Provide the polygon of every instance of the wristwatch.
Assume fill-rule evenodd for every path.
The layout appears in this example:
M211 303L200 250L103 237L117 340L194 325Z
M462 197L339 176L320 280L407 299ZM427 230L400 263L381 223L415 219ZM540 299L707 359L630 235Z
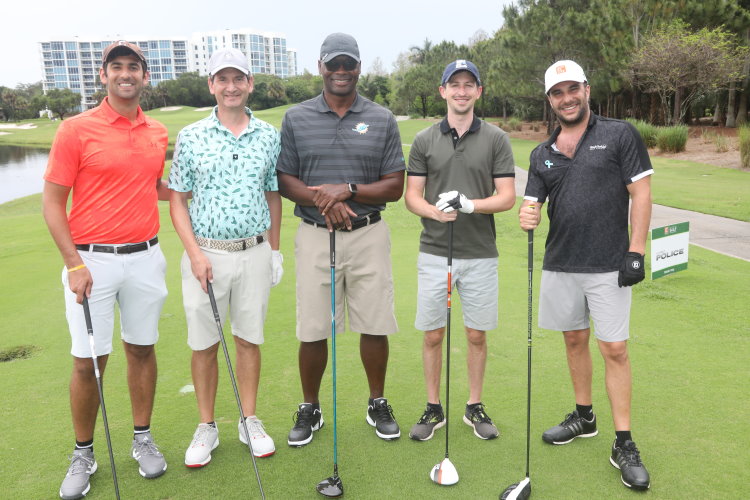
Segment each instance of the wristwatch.
M358 189L357 184L353 183L348 183L348 188L351 194L351 198L355 197L357 195Z

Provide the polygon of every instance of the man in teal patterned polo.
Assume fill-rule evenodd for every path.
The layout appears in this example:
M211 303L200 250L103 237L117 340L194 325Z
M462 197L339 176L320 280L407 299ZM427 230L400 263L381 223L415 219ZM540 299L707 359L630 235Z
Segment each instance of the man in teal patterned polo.
M181 264L183 297L188 329L188 344L193 351L191 365L200 421L185 455L185 464L189 467L202 467L211 460L211 453L219 444L218 429L213 417L218 378L217 353L220 341L207 293L207 282L211 282L223 323L228 308L237 352L236 371L245 419L255 456L266 457L275 453L274 442L266 433L261 421L256 416L256 402L261 360L259 345L263 343L263 329L270 289L279 282L283 273L279 244L281 205L275 168L280 148L280 135L274 127L256 118L245 104L254 87L246 56L238 49L222 49L213 53L209 62L208 88L218 102L210 116L188 126L179 133L168 184L172 190L170 210L174 226L185 248ZM245 428L240 420L238 427L239 440L248 443Z

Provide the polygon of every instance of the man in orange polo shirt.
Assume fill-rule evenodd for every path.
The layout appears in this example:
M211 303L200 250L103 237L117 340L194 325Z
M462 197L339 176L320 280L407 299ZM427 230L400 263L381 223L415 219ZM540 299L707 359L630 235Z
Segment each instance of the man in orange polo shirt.
M104 49L100 78L109 93L100 106L68 119L61 124L54 141L44 179L43 214L49 230L63 258L65 267L62 271L67 316L72 343L73 368L70 385L70 401L76 444L68 470L59 492L62 499L82 498L90 489L89 476L98 469L93 450L94 429L99 405L98 393L81 302L85 294L89 301L99 368L103 374L112 345L115 301L120 306L121 336L128 367L128 380L134 424L132 455L138 462L140 474L150 479L162 475L168 466L149 433L156 384L157 368L154 346L158 338L158 320L167 292L165 282L166 262L158 244L159 214L156 200L169 200L169 191L162 179L168 137L166 127L143 114L139 104L140 95L149 79L145 57L137 46L120 40ZM66 205L72 189L71 213L66 213Z

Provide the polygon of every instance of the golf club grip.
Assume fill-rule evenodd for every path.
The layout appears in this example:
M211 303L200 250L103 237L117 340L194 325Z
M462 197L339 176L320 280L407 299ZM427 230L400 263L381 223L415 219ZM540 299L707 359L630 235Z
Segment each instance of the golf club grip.
M527 231L528 237L528 269L530 273L533 268L533 247L534 233L534 229Z
M87 331L88 335L93 336L93 329L88 299L84 293L82 304L84 310L84 314Z
M207 291L208 293L213 315L215 320L221 329L221 322L216 301L211 282L207 280L206 282L207 286Z

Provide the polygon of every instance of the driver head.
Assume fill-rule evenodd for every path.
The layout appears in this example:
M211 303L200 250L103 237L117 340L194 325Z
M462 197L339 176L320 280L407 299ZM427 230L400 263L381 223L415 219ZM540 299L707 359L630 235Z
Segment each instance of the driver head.
M326 479L322 481L316 486L316 490L321 494L327 497L335 498L343 495L343 485L341 480L339 476L334 476Z
M446 458L438 464L434 466L430 473L431 480L436 483L442 485L453 485L458 482L459 478L456 468L448 458Z

